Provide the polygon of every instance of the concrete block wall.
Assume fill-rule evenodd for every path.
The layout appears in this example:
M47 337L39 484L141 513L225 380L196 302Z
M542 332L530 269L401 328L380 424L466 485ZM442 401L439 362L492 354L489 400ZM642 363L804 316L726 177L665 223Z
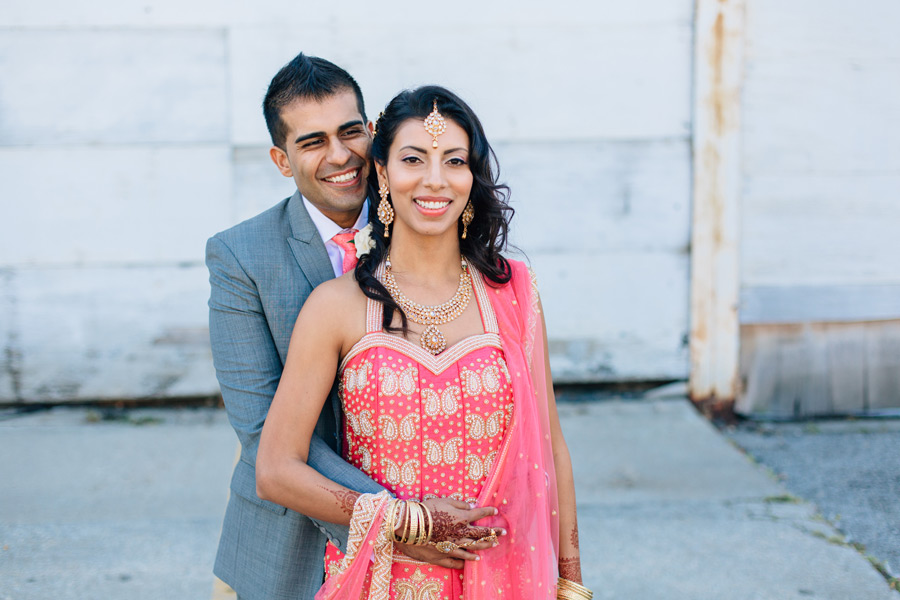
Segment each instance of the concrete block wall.
M202 263L205 238L274 204L294 188L271 166L260 104L270 77L299 51L324 56L347 68L361 83L372 118L397 90L431 82L449 86L469 101L483 119L517 210L513 240L532 261L542 287L556 379L567 381L685 378L686 356L690 172L690 117L692 4L689 0L591 4L518 2L419 5L414 12L352 0L335 6L274 0L263 9L236 2L150 0L138 3L101 0L78 6L53 0L39 5L17 3L0 13L0 346L0 403L208 395L217 391L206 335L207 274Z

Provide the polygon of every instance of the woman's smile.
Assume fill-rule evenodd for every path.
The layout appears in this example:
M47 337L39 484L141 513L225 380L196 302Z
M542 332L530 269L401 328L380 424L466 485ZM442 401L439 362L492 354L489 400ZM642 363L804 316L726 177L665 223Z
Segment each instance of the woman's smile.
M431 216L435 217L443 215L447 210L451 203L450 199L442 197L420 196L413 199L414 203L421 213L427 216Z

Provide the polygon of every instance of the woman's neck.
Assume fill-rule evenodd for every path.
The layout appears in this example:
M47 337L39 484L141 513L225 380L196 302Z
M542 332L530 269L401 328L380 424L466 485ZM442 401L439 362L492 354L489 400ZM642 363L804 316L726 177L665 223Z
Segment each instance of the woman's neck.
M457 236L420 236L398 231L396 236L392 236L389 252L393 273L403 279L410 280L426 287L439 286L448 281L452 282L458 280L460 271L460 256L459 242Z

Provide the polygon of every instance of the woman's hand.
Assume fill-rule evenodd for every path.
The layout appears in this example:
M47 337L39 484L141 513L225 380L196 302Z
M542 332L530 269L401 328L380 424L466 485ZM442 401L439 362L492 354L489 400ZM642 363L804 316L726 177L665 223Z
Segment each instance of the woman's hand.
M465 560L480 560L475 552L491 549L496 543L491 540L477 541L490 536L492 528L472 525L475 521L498 514L497 508L491 507L471 508L467 503L450 498L434 498L423 502L431 513L433 524L431 542L448 541L460 546L466 544L466 548L457 548L448 553L442 552L432 545L417 546L402 544L397 544L403 553L414 559L449 568L459 569L463 568ZM505 529L494 527L494 531L499 535L506 535Z

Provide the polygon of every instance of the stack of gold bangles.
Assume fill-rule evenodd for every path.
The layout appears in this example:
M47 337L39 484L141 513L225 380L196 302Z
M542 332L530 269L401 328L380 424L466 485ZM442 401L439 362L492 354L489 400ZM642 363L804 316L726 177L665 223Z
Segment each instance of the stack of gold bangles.
M593 592L588 588L575 582L569 580L559 576L558 581L557 600L591 600L593 596Z
M389 510L388 515L388 524L396 542L411 545L424 545L429 543L433 532L433 521L430 511L423 503L411 500L397 500ZM398 521L401 517L403 521L403 526L399 534L397 531Z
M436 542L431 541L433 530L433 520L429 509L424 503L412 500L395 500L388 510L387 515L387 525L393 534L393 538L396 542L409 545L434 545L440 552L449 553L458 548L468 548L482 542L489 541L493 544L497 542L498 536L497 530L491 528L488 535L476 540L458 545L448 540Z

